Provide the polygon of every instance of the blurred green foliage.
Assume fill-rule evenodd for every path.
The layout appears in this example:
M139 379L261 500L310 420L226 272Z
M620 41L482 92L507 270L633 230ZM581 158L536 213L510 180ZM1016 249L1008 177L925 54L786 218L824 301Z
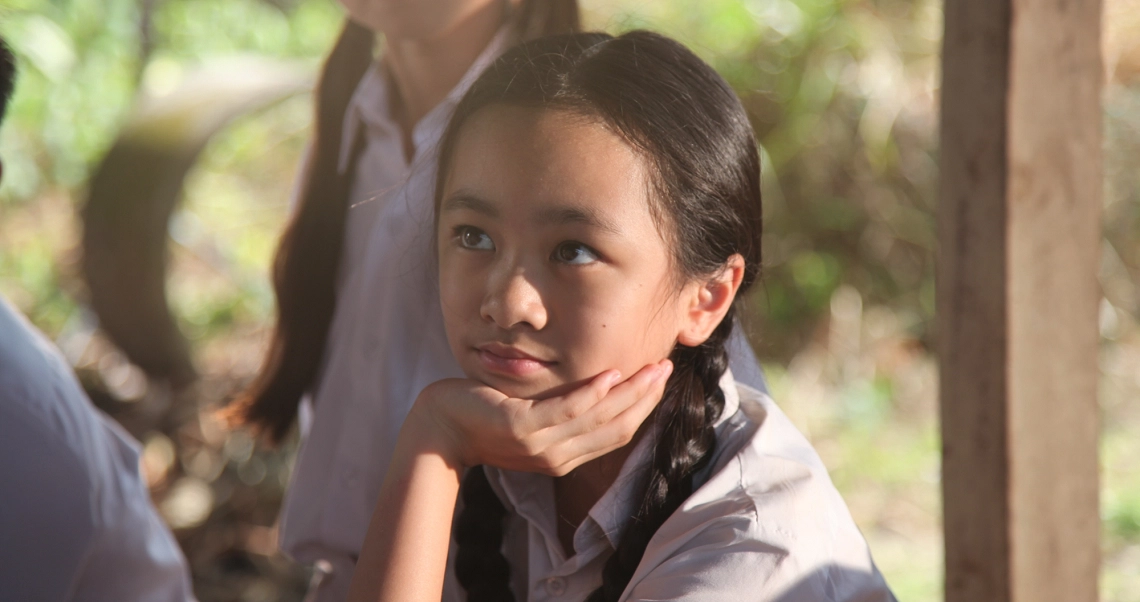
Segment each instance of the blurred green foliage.
M160 87L180 69L213 56L254 53L313 60L324 53L336 32L341 18L339 8L325 0L310 0L276 3L254 0L8 0L0 9L0 32L20 58L20 76L3 145L11 173L4 178L5 202L27 201L47 187L81 188L93 165L109 147L140 89Z
M315 67L339 28L342 12L328 0L13 0L0 6L0 32L18 56L19 78L0 141L5 170L0 189L0 217L14 215L26 205L52 195L75 207L82 202L84 185L141 95L160 95L172 88L184 72L207 60L242 53L305 60ZM273 306L264 272L282 221L292 174L311 119L306 98L239 123L213 141L187 184L187 202L175 224L185 235L189 224L201 225L194 245L184 246L176 235L175 262L196 260L228 283L201 287L172 278L172 301L187 333L195 337L226 332L238 315L249 325L263 323ZM82 295L75 278L75 225L55 222L38 237L19 236L10 222L0 228L0 282L16 282L9 292L39 326L54 335L78 314L69 292Z
M811 337L834 292L842 283L856 287L868 303L885 304L912 316L913 335L926 342L933 309L934 200L937 174L934 153L936 121L936 69L941 27L940 3L932 1L875 0L716 0L705 2L597 2L597 12L607 29L650 27L676 36L712 63L741 94L765 152L766 273L758 297L760 319L753 337L762 356L775 360L788 357Z

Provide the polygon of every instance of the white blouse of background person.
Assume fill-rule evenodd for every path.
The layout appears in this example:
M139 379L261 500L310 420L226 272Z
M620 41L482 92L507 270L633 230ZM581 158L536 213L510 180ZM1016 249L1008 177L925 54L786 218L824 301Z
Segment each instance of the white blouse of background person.
M299 562L312 563L322 560L330 563L338 590L347 588L400 427L415 398L424 387L440 379L463 376L450 351L443 326L432 251L432 211L436 166L436 147L454 107L482 70L506 49L509 32L505 27L495 36L449 95L413 128L414 156L409 164L405 157L398 123L390 118L387 82L379 62L362 78L346 113L340 170L347 169L353 133L360 127L367 139L350 191L344 248L338 280L338 301L330 331L323 366L311 398L301 402L300 421L303 442L282 511L281 548ZM739 331L730 342L731 366L742 382L763 390L764 382L756 357ZM343 599L344 595L321 592L320 600Z

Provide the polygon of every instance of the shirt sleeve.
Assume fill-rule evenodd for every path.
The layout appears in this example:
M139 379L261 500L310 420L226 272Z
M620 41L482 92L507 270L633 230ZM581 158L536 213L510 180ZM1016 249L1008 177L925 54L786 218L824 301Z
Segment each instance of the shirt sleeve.
M720 602L726 600L750 600L768 602L896 602L882 577L874 567L846 567L831 563L813 566L789 551L767 543L753 531L748 519L730 515L704 528L629 587L621 600L644 601Z
M42 419L18 404L0 404L0 484L0 587L5 599L50 602L61 601L144 600L156 602L184 602L194 600L185 560L172 535L156 512L139 473L137 449L127 434L92 407L88 419L93 422L88 456L83 457Z
M184 602L193 600L187 565L175 540L155 510L140 474L138 443L117 424L92 405L63 358L51 344L0 298L0 599L39 602L127 601Z
M894 602L894 597L873 562L868 547L820 465L795 455L796 446L783 445L796 433L780 428L784 419L773 411L766 417L767 438L763 430L725 466L679 508L654 534L623 598L630 601L671 600L702 602L741 600L769 602Z
M139 454L137 444L118 424L103 414L96 417L103 422L104 446L98 453L105 455L107 469L101 476L102 482L96 489L95 511L98 522L83 571L78 577L78 586L74 602L110 600L143 600L157 602L186 602L194 600L185 559L174 537L151 503L148 491L139 469Z
M6 599L51 602L71 599L92 547L94 527L89 498L90 483L83 467L65 446L52 444L58 437L36 417L23 411L22 407L4 402L0 405L0 481L4 485L0 489L0 588Z

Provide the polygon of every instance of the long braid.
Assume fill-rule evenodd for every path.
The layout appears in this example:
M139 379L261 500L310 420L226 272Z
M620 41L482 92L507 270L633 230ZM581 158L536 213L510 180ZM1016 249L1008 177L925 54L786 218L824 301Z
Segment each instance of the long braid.
M454 532L457 548L455 571L457 579L467 592L467 599L472 602L511 602L515 599L509 588L509 564L501 551L503 536L503 522L507 511L491 488L482 465L469 468L461 490L464 507L456 521Z
M615 602L628 585L653 535L693 492L693 475L705 467L715 451L715 434L713 425L723 411L725 399L718 383L729 365L725 345L733 325L731 310L707 341L698 347L677 346L670 357L675 367L667 386L657 419L664 425L658 437L653 460L644 481L644 490L640 506L623 533L616 549L603 567L603 584L587 598L587 602Z

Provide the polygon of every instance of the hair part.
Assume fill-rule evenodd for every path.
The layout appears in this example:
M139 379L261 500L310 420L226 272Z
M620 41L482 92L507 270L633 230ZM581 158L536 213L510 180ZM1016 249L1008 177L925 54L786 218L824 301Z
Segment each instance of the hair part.
M325 353L326 344L336 306L336 285L345 234L349 193L363 140L357 138L348 174L339 174L338 167L346 111L356 88L373 61L374 33L363 26L348 19L323 67L316 90L314 136L299 188L297 207L279 243L271 274L279 310L263 364L253 381L222 413L229 423L250 426L276 444L284 439L296 420L300 399L315 386ZM519 41L543 35L575 32L579 29L578 0L523 0L511 16L511 24Z
M597 33L556 36L521 45L504 54L479 78L458 105L441 142L435 199L437 213L457 142L465 125L486 106L503 105L567 111L592 119L620 134L647 162L652 180L650 206L664 236L670 241L679 282L684 282L718 273L735 253L744 257L745 265L738 300L760 276L762 223L759 155L751 125L738 97L714 70L679 43L652 32L633 31L618 37ZM716 446L713 425L723 411L725 401L719 383L729 364L725 344L735 325L735 303L707 340L694 348L678 344L670 355L675 367L653 419L659 427L653 459L641 478L639 508L620 534L619 545L603 569L603 585L587 598L592 602L617 600L627 586L655 531L693 492L693 475L707 464ZM476 592L506 592L508 576L501 571L481 570L488 563L502 565L500 542L485 535L501 523L502 504L490 488L481 486L482 470L473 469L464 482L465 509L457 521L457 576L472 600L486 599Z

